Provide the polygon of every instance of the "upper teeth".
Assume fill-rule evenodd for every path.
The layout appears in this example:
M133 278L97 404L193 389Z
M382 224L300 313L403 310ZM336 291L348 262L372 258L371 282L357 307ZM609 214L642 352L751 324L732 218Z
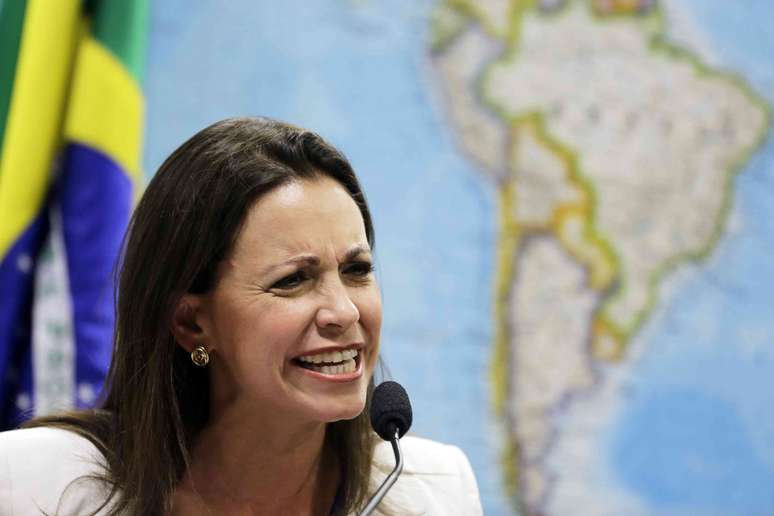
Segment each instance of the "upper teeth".
M299 357L300 361L311 363L336 363L355 358L359 352L354 349L347 349L349 350L328 352L312 355L308 355Z

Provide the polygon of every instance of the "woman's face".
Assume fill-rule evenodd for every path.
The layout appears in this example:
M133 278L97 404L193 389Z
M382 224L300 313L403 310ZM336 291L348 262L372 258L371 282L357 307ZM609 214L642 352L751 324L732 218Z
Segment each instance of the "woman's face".
M231 256L219 268L217 286L203 299L201 320L211 353L213 409L237 402L279 416L283 414L296 420L328 422L356 417L363 409L368 385L378 354L382 313L380 293L372 269L372 258L360 211L345 189L331 178L324 177L311 180L296 181L276 189L264 196L250 209Z

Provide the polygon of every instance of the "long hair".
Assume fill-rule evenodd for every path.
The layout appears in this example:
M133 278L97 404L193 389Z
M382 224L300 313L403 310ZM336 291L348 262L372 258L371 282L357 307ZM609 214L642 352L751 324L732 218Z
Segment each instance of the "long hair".
M357 178L344 156L314 133L266 118L237 118L220 121L198 132L171 154L151 180L130 221L121 261L116 303L116 321L113 356L99 409L39 418L24 426L53 426L72 430L92 441L105 458L104 473L98 477L110 488L110 514L161 515L169 511L174 490L188 467L193 442L208 420L209 398L209 370L193 366L187 353L176 342L170 329L173 312L185 293L205 293L214 287L217 265L229 255L250 207L265 194L291 181L326 176L335 180L345 188L360 209L369 245L374 246L374 231L367 203ZM328 424L324 446L337 456L342 469L340 493L346 513L362 505L366 495L374 443L367 416L374 380L370 381L366 409L357 418Z

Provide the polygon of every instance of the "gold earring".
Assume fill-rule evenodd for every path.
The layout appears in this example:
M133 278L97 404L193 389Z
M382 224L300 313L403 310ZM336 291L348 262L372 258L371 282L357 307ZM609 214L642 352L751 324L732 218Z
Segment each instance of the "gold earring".
M194 349L191 353L191 360L196 366L203 367L207 365L209 361L209 354L206 348L200 345Z

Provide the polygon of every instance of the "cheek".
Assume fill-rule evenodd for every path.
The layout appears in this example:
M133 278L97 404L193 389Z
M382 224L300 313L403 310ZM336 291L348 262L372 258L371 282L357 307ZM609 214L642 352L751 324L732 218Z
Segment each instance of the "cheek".
M382 320L382 310L381 297L377 287L375 287L361 298L358 304L360 313L361 323L371 339L378 343Z
M245 325L246 331L243 335L241 340L250 342L253 347L261 347L261 355L270 354L278 358L282 358L300 344L310 320L307 311L301 307L292 305L266 307L248 314L248 321Z
M284 303L239 303L223 304L217 326L215 346L221 348L223 354L249 367L283 361L285 357L300 340L308 320L302 307Z

